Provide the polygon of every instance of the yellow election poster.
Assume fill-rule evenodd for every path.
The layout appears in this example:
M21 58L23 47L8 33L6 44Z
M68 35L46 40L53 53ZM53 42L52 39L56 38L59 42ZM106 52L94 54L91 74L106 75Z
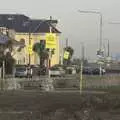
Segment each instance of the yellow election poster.
M29 45L28 44L27 49L28 54L32 54L33 53L32 46L33 45Z
M54 49L52 48L56 49L56 38L57 40L56 34L52 33L46 33L46 48Z
M69 57L69 52L65 51L64 54L64 59L66 59L66 61Z

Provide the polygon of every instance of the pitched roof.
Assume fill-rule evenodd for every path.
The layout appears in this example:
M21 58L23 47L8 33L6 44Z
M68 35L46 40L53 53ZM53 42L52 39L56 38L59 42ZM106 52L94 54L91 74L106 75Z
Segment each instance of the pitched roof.
M35 33L40 33L38 32L44 33L49 32L49 29L51 25L52 31L52 32L56 33L60 33L60 31L52 25L53 23L57 24L57 20L41 20L31 19L28 17L24 15L18 14L0 14L0 27L7 27L9 29L13 29L17 32L21 32L26 33L30 32Z
M31 20L30 24L28 26L31 32L35 33L39 32L38 33L50 32L50 27L53 28L51 29L53 33L60 33L60 31L55 28L50 22L51 21L45 20ZM53 22L53 21L52 20L52 22ZM56 21L55 20L55 22L56 22Z

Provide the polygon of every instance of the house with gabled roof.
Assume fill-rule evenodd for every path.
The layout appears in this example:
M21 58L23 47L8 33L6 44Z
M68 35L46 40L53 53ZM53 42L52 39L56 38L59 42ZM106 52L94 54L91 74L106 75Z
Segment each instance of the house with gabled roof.
M31 55L28 54L27 47L30 44L34 45L36 42L40 42L40 40L45 40L45 35L50 32L50 26L51 28L51 32L56 34L57 37L56 44L55 54L52 57L51 61L51 65L58 64L59 62L59 43L59 36L61 32L56 28L58 21L56 20L36 19L32 19L27 16L20 14L0 14L0 31L3 32L7 29L10 37L11 37L18 41L24 40L26 48L25 46L21 51L21 52L16 53L14 57L16 59L16 63L19 64L28 64L29 62L34 65L35 64L39 64L39 58L38 56L34 51ZM29 57L29 55L30 56L30 60Z

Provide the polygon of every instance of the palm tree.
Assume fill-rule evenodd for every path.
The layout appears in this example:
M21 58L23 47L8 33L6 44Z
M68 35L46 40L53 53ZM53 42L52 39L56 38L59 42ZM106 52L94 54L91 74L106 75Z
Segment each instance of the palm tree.
M41 43L35 43L33 46L33 51L37 53L39 57L40 61L40 66L44 66L45 59L46 60L48 60L49 55L47 49L45 49L45 45L44 47Z
M14 59L11 55L11 53L13 49L13 40L7 36L2 34L0 34L0 65L1 67L4 60L5 62L5 73L10 74L12 73L12 69L14 64L15 64L15 60Z

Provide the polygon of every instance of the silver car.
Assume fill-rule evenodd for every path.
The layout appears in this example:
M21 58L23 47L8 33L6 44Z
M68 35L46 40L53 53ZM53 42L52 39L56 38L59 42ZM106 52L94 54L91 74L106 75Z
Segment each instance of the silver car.
M61 77L65 75L65 70L61 67L53 67L49 69L49 76L52 77Z
M25 67L16 67L15 70L15 77L20 77L20 78L24 77L28 77L28 75L27 68Z

